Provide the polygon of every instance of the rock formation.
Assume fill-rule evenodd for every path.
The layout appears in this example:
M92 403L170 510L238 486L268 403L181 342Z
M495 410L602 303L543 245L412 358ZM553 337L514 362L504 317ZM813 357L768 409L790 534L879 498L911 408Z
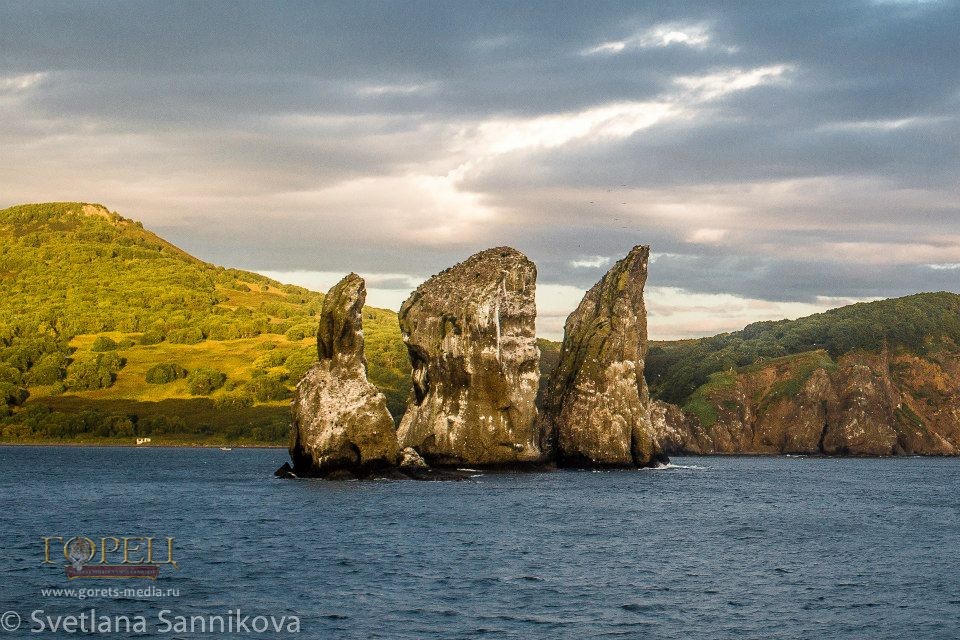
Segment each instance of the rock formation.
M923 357L904 352L893 355L887 353L851 352L834 361L826 351L818 350L766 361L744 369L716 374L687 402L687 412L665 402L654 414L658 431L666 438L668 451L679 453L739 453L861 455L867 456L900 454L957 455L960 451L960 390L949 381L960 379L960 356L944 351Z
M406 447L401 451L401 455L399 465L400 469L424 469L429 468L427 464L414 448L410 447Z
M294 474L328 476L347 472L362 475L396 464L399 456L394 423L388 411L385 397L367 379L361 315L366 296L364 280L352 272L329 291L323 302L317 339L319 362L312 367L298 384L292 406L293 419L290 448Z
M430 464L498 466L541 461L543 456L537 431L535 402L539 379L539 352L535 336L535 299L536 267L527 257L512 248L502 247L483 251L426 281L403 303L398 318L412 364L413 389L397 434L401 448L412 447Z
M566 466L648 466L666 459L650 421L650 402L644 375L644 359L647 347L647 328L643 292L646 279L649 247L637 246L619 262L586 294L578 307L568 318L558 366L553 373L543 401L543 431L554 449L557 463Z
M659 443L665 455L686 454L698 455L710 453L712 449L712 441L704 432L700 424L685 414L681 408L676 405L658 400L651 400L650 407L650 420L655 441Z

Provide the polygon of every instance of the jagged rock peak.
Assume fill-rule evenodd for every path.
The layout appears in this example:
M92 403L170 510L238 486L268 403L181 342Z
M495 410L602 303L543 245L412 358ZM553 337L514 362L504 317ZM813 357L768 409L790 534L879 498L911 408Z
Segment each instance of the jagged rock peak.
M291 433L290 453L295 475L327 475L345 472L362 475L396 464L399 456L394 423L388 411L385 396L368 381L363 353L362 312L366 294L364 280L352 272L329 291L322 306L317 337L319 362L313 366L299 383L292 404L293 419Z
M413 386L407 409L398 431L401 447L414 447L429 464L449 465L464 464L493 466L540 461L542 457L537 430L535 398L539 381L539 354L535 334L536 307L535 303L536 267L524 254L507 246L483 251L425 281L403 304L398 317L412 363Z
M650 421L650 400L644 377L644 360L647 349L647 326L643 292L647 276L649 246L637 246L623 259L617 262L601 280L587 292L576 310L568 317L559 361L544 399L543 431L554 450L558 464L569 466L648 466L666 459Z
M317 335L318 356L321 361L333 359L336 355L345 358L355 358L365 363L364 352L364 340L362 330L362 310L366 297L365 282L358 274L351 273L346 276L328 292L323 301Z

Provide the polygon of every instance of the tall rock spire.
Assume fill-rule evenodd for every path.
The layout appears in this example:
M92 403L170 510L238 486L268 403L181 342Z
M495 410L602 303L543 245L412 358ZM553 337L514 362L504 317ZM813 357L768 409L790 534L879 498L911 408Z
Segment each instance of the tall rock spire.
M558 365L553 374L543 402L542 430L553 449L558 465L565 466L648 466L666 459L656 439L650 420L650 400L644 377L644 360L647 349L647 326L643 292L647 276L648 246L636 246L626 257L615 264L599 283L587 292L576 310L568 317Z
M385 397L367 380L362 327L362 310L366 296L365 284L361 276L351 273L328 292L323 303L317 337L318 361L299 382L292 405L293 418L290 449L294 472L300 475L327 475L341 470L362 475L396 464L399 456L394 423L388 411Z

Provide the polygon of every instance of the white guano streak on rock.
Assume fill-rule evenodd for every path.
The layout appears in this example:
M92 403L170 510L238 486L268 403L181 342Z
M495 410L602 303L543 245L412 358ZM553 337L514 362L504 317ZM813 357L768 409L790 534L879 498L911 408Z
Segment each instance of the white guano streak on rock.
M500 300L506 297L506 287L505 280L502 279L500 287L501 291L501 296L497 296L494 303L494 320L496 336L496 356L497 362L502 364L501 353L501 330L500 307Z

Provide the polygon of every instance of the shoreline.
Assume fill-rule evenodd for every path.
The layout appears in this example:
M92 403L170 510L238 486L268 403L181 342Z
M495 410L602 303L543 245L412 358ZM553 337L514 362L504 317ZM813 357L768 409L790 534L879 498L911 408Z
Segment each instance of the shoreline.
M246 444L229 445L223 444L150 444L142 445L119 443L97 443L75 442L70 443L36 442L15 443L11 442L0 442L0 448L59 447L84 448L163 449L245 449L288 450L288 446L261 444L254 445ZM750 452L725 453L687 453L673 454L672 457L681 458L797 458L842 460L851 459L870 459L887 460L924 458L941 459L960 459L960 455L926 454L891 455L887 456L807 454ZM535 465L529 468L510 469L515 471L530 472L565 469L561 467L546 468ZM498 468L485 468L486 471L503 470ZM635 467L623 467L629 469Z
M219 449L223 448L236 449L257 449L286 450L288 446L261 444L254 445L246 444L167 444L163 443L142 445L118 443L102 443L68 442L61 443L47 442L0 442L0 447L38 447L111 448L152 449L174 448Z

